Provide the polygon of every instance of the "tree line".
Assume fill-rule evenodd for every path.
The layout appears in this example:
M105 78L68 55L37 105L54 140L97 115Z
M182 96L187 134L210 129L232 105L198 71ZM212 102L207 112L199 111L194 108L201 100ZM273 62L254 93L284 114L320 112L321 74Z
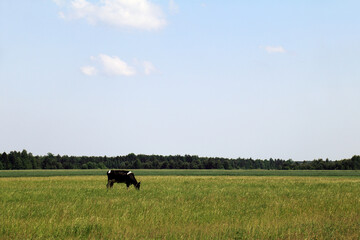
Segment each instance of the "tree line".
M108 157L106 156L81 156L53 155L51 152L44 156L36 156L24 150L22 151L12 151L9 153L4 152L0 156L0 170L25 169L258 169L291 170L360 170L360 155L355 155L350 159L346 159L333 161L318 159L311 161L296 162L292 160L272 159L272 158L263 160L248 158L239 158L233 159L217 157L201 157L194 155L187 155L183 156L177 155L164 156L160 155L148 155L131 153L125 156Z

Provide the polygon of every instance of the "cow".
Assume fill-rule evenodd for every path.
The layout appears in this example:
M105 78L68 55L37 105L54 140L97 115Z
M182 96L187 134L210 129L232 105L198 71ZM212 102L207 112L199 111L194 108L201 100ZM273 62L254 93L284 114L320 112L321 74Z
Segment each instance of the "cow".
M130 185L134 185L134 187L138 190L140 190L140 182L137 182L134 175L131 171L119 170L109 170L107 173L108 179L107 188L112 188L114 183L125 183L128 189Z

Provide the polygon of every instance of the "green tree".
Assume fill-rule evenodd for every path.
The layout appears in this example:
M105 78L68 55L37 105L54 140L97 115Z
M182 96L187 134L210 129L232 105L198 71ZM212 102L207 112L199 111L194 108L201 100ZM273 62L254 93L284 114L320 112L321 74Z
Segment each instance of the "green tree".
M223 165L224 169L228 169L226 170L231 169L231 167L228 159L225 159L223 163Z
M3 152L2 156L2 160L4 168L5 169L12 169L12 166L9 160L8 156L6 152Z
M101 169L107 169L107 168L103 162L99 162L101 163L98 163L98 168Z
M31 169L33 168L32 163L26 150L23 150L21 153L20 157L21 157L23 164L23 168L26 169Z
M91 161L87 163L87 168L90 169L95 169L99 166L97 164Z
M159 169L160 167L160 163L158 159L154 159L152 163L152 168L155 169Z
M355 170L359 170L360 168L360 156L356 156L356 155L352 157L351 160L353 164L353 169Z
M133 167L135 169L141 169L142 168L142 164L140 160L138 159L134 162Z
M214 161L215 165L213 167L216 169L223 169L224 167L221 161L219 160L221 159L217 159Z
M56 158L55 157L52 153L48 153L43 159L42 164L42 169L62 169L63 167L61 163L62 162L57 162Z

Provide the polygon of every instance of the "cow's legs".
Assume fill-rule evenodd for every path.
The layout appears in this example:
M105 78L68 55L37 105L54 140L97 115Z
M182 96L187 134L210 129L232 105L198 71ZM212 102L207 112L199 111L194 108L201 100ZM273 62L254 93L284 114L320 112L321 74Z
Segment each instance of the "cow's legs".
M106 186L107 186L108 189L109 187L112 188L114 183L114 180L108 180L108 182Z
M132 185L130 183L126 183L127 187L127 191L128 190L130 185Z

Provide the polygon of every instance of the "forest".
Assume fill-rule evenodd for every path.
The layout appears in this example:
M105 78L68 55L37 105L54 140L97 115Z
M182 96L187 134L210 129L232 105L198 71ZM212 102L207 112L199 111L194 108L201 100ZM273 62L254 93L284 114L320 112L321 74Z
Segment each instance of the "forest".
M78 156L56 155L49 153L43 156L36 156L24 150L22 151L12 151L8 153L5 152L0 155L0 170L25 169L247 169L292 170L360 170L360 155L354 155L351 159L347 159L332 161L328 160L318 159L311 161L304 161L300 162L291 160L273 159L272 158L263 160L248 158L250 159L240 158L233 159L217 157L201 157L194 155L183 155L185 156L175 155L166 156L158 155L148 155L131 153L125 156L117 156L113 157L101 156Z

